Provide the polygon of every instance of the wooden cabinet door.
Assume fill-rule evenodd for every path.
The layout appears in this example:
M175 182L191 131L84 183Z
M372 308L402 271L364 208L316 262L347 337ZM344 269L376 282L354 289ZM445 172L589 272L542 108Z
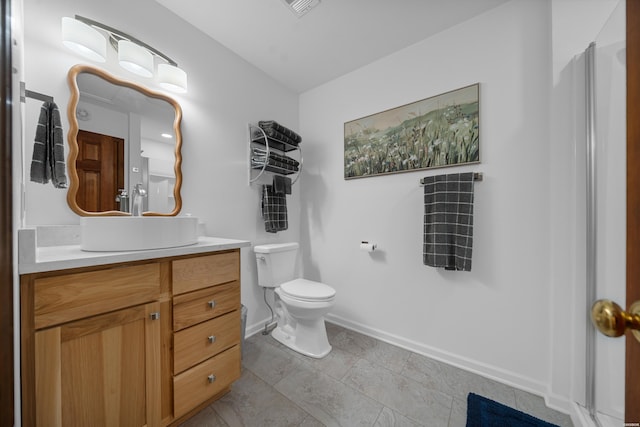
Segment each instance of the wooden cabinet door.
M154 313L159 313L160 303L153 302L65 324L35 332L36 421L38 426L160 426L160 377L160 321L152 318Z

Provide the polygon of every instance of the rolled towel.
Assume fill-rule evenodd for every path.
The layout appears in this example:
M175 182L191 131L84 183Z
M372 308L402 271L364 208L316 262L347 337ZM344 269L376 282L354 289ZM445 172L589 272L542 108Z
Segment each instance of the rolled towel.
M267 133L267 130L271 129L287 138L287 139L292 140L295 146L303 140L300 135L286 127L281 125L275 121L259 121L258 124L260 128L261 128L270 136L276 137Z
M280 142L285 143L291 146L296 147L298 146L299 142L292 139L288 137L284 134L277 131L274 129L271 128L267 129L263 129L264 133L270 138L268 139Z
M285 163L295 167L299 166L299 161L296 160L286 155L282 155L271 151L269 154L269 159L270 159ZM266 158L267 150L260 148L253 147L254 158Z

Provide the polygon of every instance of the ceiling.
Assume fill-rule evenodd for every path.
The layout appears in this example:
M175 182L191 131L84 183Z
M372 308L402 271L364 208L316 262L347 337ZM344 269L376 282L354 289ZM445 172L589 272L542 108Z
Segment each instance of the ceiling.
M318 6L299 19L282 0L155 0L287 87L298 93L306 91L411 45L506 2L508 0L322 0Z

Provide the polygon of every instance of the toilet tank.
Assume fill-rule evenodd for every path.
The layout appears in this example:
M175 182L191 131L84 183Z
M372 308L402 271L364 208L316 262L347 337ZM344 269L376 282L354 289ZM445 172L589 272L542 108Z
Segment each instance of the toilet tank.
M285 282L295 279L296 259L299 246L295 241L291 243L286 243L259 245L253 248L256 257L258 277L258 284L263 287L276 287Z

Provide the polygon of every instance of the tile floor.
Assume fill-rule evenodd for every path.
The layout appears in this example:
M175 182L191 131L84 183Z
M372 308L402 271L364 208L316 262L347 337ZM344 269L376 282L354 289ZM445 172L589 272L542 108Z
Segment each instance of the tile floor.
M542 398L436 361L327 322L327 333L334 350L326 357L319 360L303 356L278 343L272 337L256 334L245 341L242 377L232 386L232 391L185 423L180 427L327 426L445 426L464 427L466 422L466 397L469 392L479 394L563 427L572 426L570 417L546 407Z

